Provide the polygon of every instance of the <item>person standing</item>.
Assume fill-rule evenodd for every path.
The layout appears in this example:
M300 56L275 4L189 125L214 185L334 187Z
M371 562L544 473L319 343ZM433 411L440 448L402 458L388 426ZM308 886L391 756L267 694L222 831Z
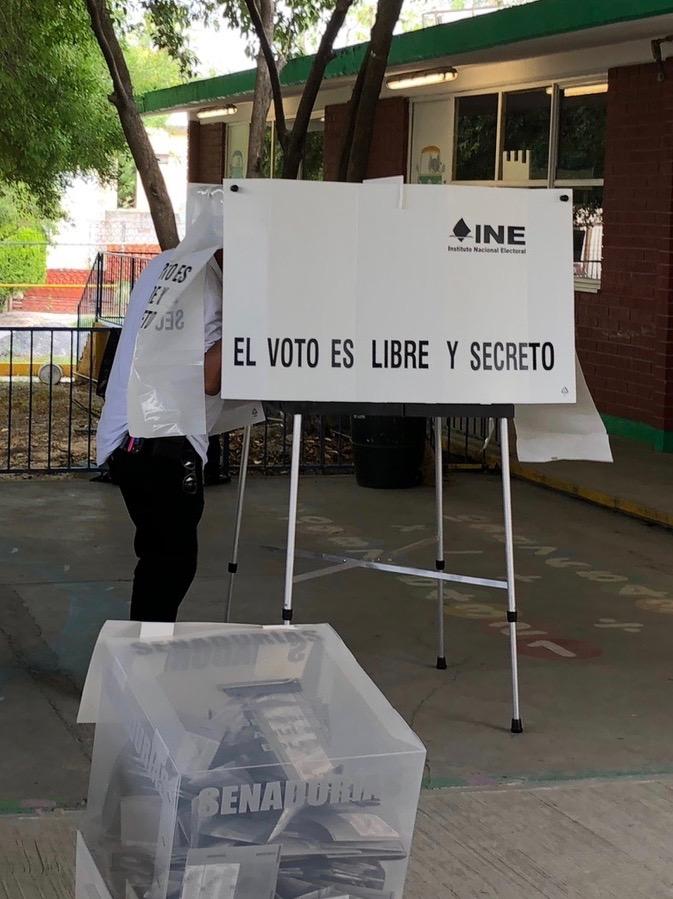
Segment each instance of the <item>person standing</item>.
M131 620L175 622L180 605L195 576L198 556L198 526L204 509L204 469L207 459L209 434L178 437L138 438L128 432L127 393L137 335L154 285L173 252L169 250L159 255L148 264L133 289L114 361L110 373L97 434L97 459L99 466L107 462L114 482L118 484L135 530L134 548L138 561L134 573L130 613ZM215 429L222 407L220 396L222 317L222 272L214 257L207 264L204 295L204 385L207 430Z

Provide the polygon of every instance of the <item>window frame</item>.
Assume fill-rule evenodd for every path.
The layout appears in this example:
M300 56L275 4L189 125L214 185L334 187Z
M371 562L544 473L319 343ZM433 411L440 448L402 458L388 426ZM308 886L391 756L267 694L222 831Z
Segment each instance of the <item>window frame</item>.
M270 144L269 163L270 179L275 179L276 177L274 173L275 169L277 153L277 128L275 119L271 119L267 121L267 126L270 130ZM324 140L325 128L324 111L314 111L310 119L307 133L312 132L321 132ZM303 159L300 167L298 180L303 180ZM295 119L290 119L285 123L290 130Z
M565 88L580 87L608 83L608 72L600 72L582 78L546 79L529 82L478 88L466 91L457 91L451 95L453 128L450 178L446 184L466 186L545 188L549 189L558 188L580 189L604 187L604 179L560 179L556 177L558 165L561 105L562 92ZM550 124L548 170L547 179L531 179L512 182L502 179L502 159L504 143L506 104L506 95L512 93L551 87L550 104ZM475 181L456 180L458 125L458 100L462 97L476 96L498 94L498 104L494 169L494 179ZM575 276L575 289L582 292L598 292L602 281Z

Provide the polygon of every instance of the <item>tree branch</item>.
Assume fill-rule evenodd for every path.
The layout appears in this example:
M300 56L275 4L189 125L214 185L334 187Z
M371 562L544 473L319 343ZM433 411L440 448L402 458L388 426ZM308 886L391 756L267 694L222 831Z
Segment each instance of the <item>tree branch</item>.
M130 84L130 74L122 54L121 63L114 51L114 45L116 41L116 34L114 40L110 41L110 31L113 27L107 8L96 0L86 0L86 4L89 14L93 31L105 60L113 83L113 94L115 103L119 101L124 102L128 100L125 81Z
M348 107L348 117L346 127L343 135L337 177L337 181L346 182L357 114L370 57L371 41L367 46L365 54L361 64Z
M326 68L334 55L333 46L350 8L355 0L338 0L323 34L303 91L288 144L283 167L283 178L297 178L303 156L307 132L317 96L321 86Z
M268 113L272 98L271 86L268 68L261 48L257 55L257 70L249 133L247 177L252 178L262 177L266 130ZM274 22L275 0L260 0L260 14L267 39L272 42L274 33Z
M266 62L271 85L276 121L276 129L281 147L286 151L287 141L287 131L279 72L270 42L267 36L262 18L254 0L244 0L254 28L260 43L260 47Z
M117 110L122 128L146 193L159 244L164 250L178 245L179 238L173 209L159 165L143 122L133 97L133 89L130 74L105 0L86 0L92 29L108 68L113 85L113 94L110 99Z

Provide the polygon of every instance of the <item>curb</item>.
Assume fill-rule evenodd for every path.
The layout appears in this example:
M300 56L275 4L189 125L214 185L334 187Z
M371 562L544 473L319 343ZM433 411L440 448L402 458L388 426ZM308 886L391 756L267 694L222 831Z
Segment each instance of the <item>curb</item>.
M651 524L673 529L673 514L666 513L637 503L568 481L527 468L519 463L511 462L511 473L515 477L573 497L578 498L593 504Z

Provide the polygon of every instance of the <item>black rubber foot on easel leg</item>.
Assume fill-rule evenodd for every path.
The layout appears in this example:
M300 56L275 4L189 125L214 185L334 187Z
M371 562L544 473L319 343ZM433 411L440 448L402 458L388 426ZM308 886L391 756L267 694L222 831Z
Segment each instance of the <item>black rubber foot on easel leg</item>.
M523 725L521 719L512 719L511 726L511 732L514 734L518 734L523 733Z
M446 658L444 657L437 657L436 669L441 670L445 670L447 669L447 665Z

